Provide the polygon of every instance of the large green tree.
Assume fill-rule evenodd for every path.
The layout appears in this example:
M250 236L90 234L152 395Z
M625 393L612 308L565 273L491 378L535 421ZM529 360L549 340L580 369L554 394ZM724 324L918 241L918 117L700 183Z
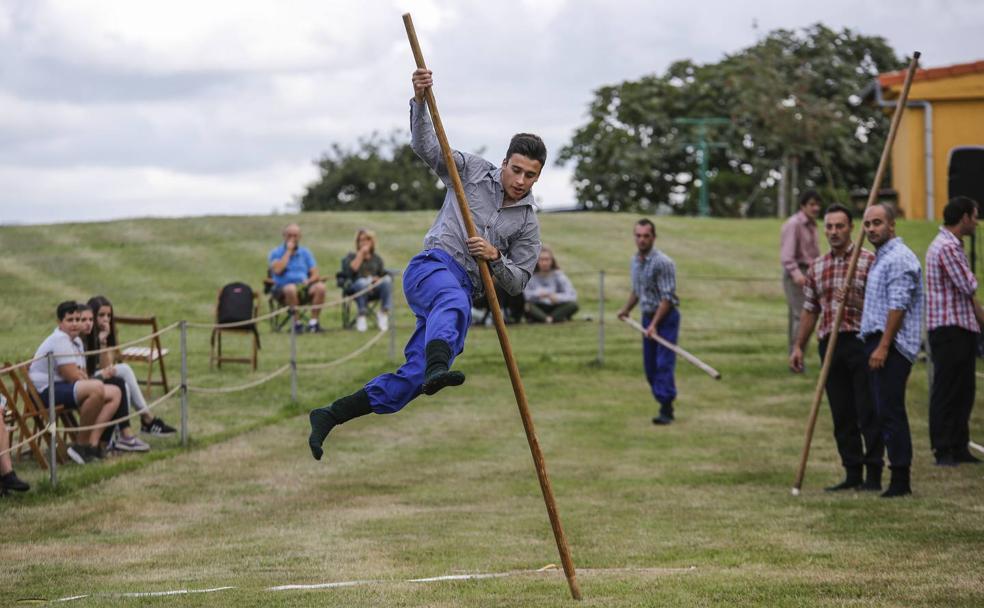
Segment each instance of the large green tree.
M901 68L902 64L883 38L860 35L850 30L834 31L818 23L804 30L775 30L755 45L713 63L700 65L686 59L672 64L666 73L597 89L587 121L559 153L558 164L573 163L577 203L586 209L652 212L665 205L674 213L694 213L699 190L697 127L677 120L724 116L729 124L707 128L706 139L724 144L708 151L711 214L726 216L773 214L784 166L788 175L797 175L797 187L822 189L829 197L844 200L851 189L870 187L889 122L880 108L862 104L857 94L880 72Z
M335 144L317 162L321 174L319 180L308 185L300 201L301 211L324 210L411 210L439 208L444 198L444 187L438 178L415 154L408 143L409 137L404 131L396 130L384 138L377 133L361 139L352 150Z

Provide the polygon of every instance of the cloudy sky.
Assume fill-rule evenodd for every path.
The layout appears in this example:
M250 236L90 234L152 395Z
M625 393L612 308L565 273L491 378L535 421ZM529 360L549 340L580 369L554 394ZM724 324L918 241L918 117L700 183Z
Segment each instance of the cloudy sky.
M360 3L336 0L0 0L0 223L40 223L148 216L268 213L288 209L317 174L312 162L333 142L352 144L361 136L405 126L413 65L400 14L411 10L428 65L435 71L435 93L452 146L467 150L485 148L492 157L505 147L512 132L533 131L543 135L550 150L557 151L583 121L595 88L661 70L683 57L707 63L751 44L770 29L800 27L818 22L885 37L901 55L921 49L926 67L984 59L984 2L977 0L826 0L819 2L705 0L699 3L659 1L515 0L511 2L368 0ZM535 190L544 206L564 206L573 201L569 170L550 164Z

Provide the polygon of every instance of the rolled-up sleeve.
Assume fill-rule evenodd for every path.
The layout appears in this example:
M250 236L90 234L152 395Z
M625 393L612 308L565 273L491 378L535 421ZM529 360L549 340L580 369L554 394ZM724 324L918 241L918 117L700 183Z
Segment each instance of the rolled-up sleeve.
M951 281L959 292L968 296L974 296L978 286L976 278L971 271L966 258L962 251L954 247L943 247L941 251L942 267L946 275Z
M814 267L812 264L808 269L806 275L806 281L803 287L804 300L803 304L803 308L809 312L818 312L820 309L818 287L815 275Z
M887 305L890 310L907 310L910 304L917 287L920 279L918 270L908 268L900 267L889 272L890 279L886 285L887 299Z
M521 234L507 251L500 251L500 258L489 263L490 270L497 283L510 295L517 295L521 293L530 279L535 268L541 247L539 225L535 222L528 222L524 227Z
M672 260L665 258L657 263L654 267L654 277L659 293L660 300L668 300L673 301L675 293L675 265Z

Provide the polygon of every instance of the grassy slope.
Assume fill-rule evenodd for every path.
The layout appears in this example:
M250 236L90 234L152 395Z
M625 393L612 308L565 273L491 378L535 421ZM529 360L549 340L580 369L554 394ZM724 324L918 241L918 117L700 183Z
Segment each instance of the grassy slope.
M887 502L868 495L827 497L818 488L839 475L828 415L821 414L803 497L788 497L815 375L793 377L784 370L785 314L776 261L778 222L662 219L658 244L678 261L684 318L681 343L723 372L720 384L681 362L679 424L660 430L647 423L655 408L641 374L638 339L612 319L625 297L632 217L615 215L549 215L542 218L544 236L581 292L582 312L597 316L597 269L608 270L605 366L596 367L597 324L580 322L561 328L520 326L510 329L586 599L590 606L707 605L979 605L984 599L981 572L981 469L938 470L931 466L927 443L925 365L913 368L909 403L916 453L913 499ZM353 389L365 378L389 367L385 340L363 361L300 376L301 405L290 405L285 377L243 394L191 397L194 450L182 452L170 441L157 440L151 456L123 458L94 467L64 467L61 486L0 503L5 525L0 586L8 597L54 597L78 593L236 586L238 590L180 599L183 605L322 605L487 606L568 605L559 574L425 585L398 583L402 579L451 573L534 569L558 559L493 331L474 330L459 365L469 376L466 386L414 404L398 416L362 418L332 433L327 463L310 460L304 442L306 408ZM0 356L15 360L27 357L52 325L50 309L61 299L105 293L122 313L155 313L164 321L209 319L217 287L233 279L259 284L264 257L286 217L130 221L76 226L0 228L3 339ZM330 274L359 225L378 229L388 266L402 267L418 247L430 214L313 214L302 217L306 242ZM191 377L204 386L228 385L253 377L240 367L208 372L208 332L191 333ZM327 361L350 351L363 341L355 332L334 332L301 341L302 361ZM373 586L310 592L260 593L265 585L377 579ZM260 373L277 368L288 356L286 337L264 333ZM936 229L929 224L907 223L899 231L921 256ZM99 597L79 605L131 604L133 600ZM776 280L714 281L695 278L723 275ZM28 462L17 468L37 483L43 476ZM404 311L398 319L401 342L410 322ZM168 420L177 421L176 401L163 409ZM176 378L177 358L171 354L169 371Z

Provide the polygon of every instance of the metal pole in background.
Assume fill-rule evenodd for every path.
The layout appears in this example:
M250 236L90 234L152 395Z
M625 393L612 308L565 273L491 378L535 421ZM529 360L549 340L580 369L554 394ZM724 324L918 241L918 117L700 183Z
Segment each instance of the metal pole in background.
M188 376L187 353L187 321L183 320L180 323L180 343L181 365L181 411L180 434L182 447L187 447L189 439L188 432L188 418L189 414L188 401Z
M49 449L49 470L50 482L53 488L57 486L57 431L55 407L54 363L53 353L49 352L46 356L47 360L48 386L48 410L49 408L48 421L51 435Z
M297 387L298 383L297 378L297 339L296 324L292 323L290 333L290 356L291 378L291 401L295 404L297 401ZM291 316L293 316L293 309L291 309Z
M597 363L600 365L604 364L605 320L605 271L600 269L599 274L599 324L598 347Z

